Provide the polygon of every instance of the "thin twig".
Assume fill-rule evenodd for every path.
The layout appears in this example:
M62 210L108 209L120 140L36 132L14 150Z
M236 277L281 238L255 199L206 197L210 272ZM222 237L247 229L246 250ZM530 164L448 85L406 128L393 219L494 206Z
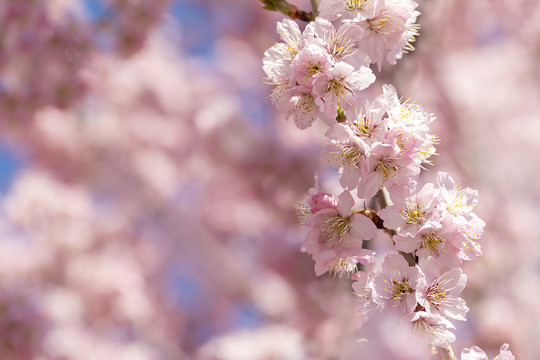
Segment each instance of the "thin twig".
M318 11L319 4L319 0L311 0L312 12L314 16L314 17L318 16L319 12Z
M290 4L287 0L259 0L266 5L262 8L272 11L278 11L288 16L292 19L296 19L308 22L310 22L314 20L316 16L316 11L309 12L303 11L299 9L294 5ZM312 6L314 1L318 0L312 0Z

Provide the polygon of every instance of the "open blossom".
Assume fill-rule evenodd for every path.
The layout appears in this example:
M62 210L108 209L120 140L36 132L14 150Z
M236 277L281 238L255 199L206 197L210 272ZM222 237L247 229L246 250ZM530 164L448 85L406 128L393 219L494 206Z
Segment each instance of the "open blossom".
M471 260L482 254L480 245L477 240L482 236L486 223L473 212L474 208L477 203L478 191L468 188L461 188L446 172L439 172L437 175L441 201L441 208L443 212L451 216L453 222L459 225L461 234L462 232L466 239L466 244L462 247L460 257L466 260Z
M361 90L365 89L375 81L375 77L370 69L366 67L362 67L358 70L348 63L343 62L339 62L323 76L316 78L313 83L313 92L316 96L315 101L323 113L330 117L336 117L338 113L338 107L345 110L350 110L355 108L361 96Z
M350 117L348 125L355 136L362 140L367 146L371 147L376 143L382 141L387 130L386 123L386 106L379 106L374 102L369 106L365 106L364 111L357 113L354 117ZM380 98L379 96L376 100Z
M459 320L466 320L465 316L468 310L464 300L459 297L466 284L467 277L460 268L453 268L446 272L442 273L439 264L433 257L425 259L420 259L419 266L424 275L417 289L417 301L427 312Z
M386 256L383 262L380 273L374 278L373 293L373 300L383 308L387 310L395 309L403 315L410 313L415 309L417 303L415 292L421 278L421 273L417 267L410 267L405 259L397 253L391 253Z
M301 249L311 254L316 262L315 267L316 276L329 271L339 274L355 272L357 262L368 264L372 258L372 251L362 248L363 240L369 240L375 237L377 229L373 221L366 216L353 211L354 200L349 192L345 191L338 197L338 208L327 208L319 211L306 221L306 225L312 228L307 235Z
M380 71L384 61L393 65L406 52L414 50L412 44L418 34L419 25L415 22L420 13L415 9L418 5L415 1L409 0L322 0L319 7L320 16L331 21L338 20L346 24L355 24L363 29L358 39L358 47L368 55L372 63L377 64Z
M438 220L440 216L437 210L438 202L438 191L432 183L426 183L419 192L406 198L403 203L399 203L387 207L379 211L378 214L383 220L386 228L391 229L395 229L400 228L400 234L410 234L414 236L427 222L433 219Z
M393 201L407 197L413 191L416 184L414 178L419 174L419 169L414 162L409 159L401 157L399 148L390 144L376 143L370 150L370 155L361 175L361 179L358 185L358 197L368 199L374 196L378 191L384 187L388 190Z
M461 227L467 239L465 246L461 249L461 257L465 260L471 260L477 257L482 255L481 247L478 241L482 234L486 223L475 215L466 224L462 224Z
M472 347L463 349L461 356L461 360L489 360L485 352L477 346ZM492 360L515 360L514 356L509 350L509 344L503 344L500 349L500 353Z
M355 66L370 66L369 58L359 49L355 46L357 38L361 37L364 30L359 26L352 24L344 24L336 29L330 21L322 17L318 17L307 25L304 32L306 43L311 44L315 44L323 49L337 61L346 61Z
M288 95L291 96L288 102L289 109L287 111L287 119L292 116L297 127L302 130L308 127L310 127L320 114L318 107L315 103L315 99L311 93L311 92L305 89L294 88L294 89L290 91ZM331 120L324 117L325 122L332 123Z
M408 315L407 318L411 323L413 333L414 333L421 337L429 344L437 346L444 347L450 343L455 341L455 335L450 331L456 328L447 320L443 317L425 312L426 311L418 311Z
M367 320L371 311L376 309L377 305L373 300L373 272L369 271L361 271L353 275L353 279L354 281L352 285L353 290L359 301L359 307L361 314L363 320Z
M435 153L435 149L433 145L436 141L436 137L428 133L430 124L433 119L431 115L425 113L419 106L406 102L402 103L397 96L396 90L390 85L384 85L382 94L377 97L357 118L352 124L356 135L364 140L369 146L369 152L358 189L358 197L363 198L371 198L381 187L386 187L394 203L405 198L414 190L416 176L420 173L423 163L430 163L429 157Z
M461 252L466 243L466 236L460 231L460 227L453 222L451 217L447 216L439 221L431 221L427 223L414 235L409 233L404 235L399 234L392 237L396 243L396 249L406 252L414 253L419 258L427 258L431 256L437 259L444 267L449 268L461 265L462 261Z
M464 217L470 214L474 209L478 201L478 191L468 188L464 189L457 185L451 176L448 173L442 172L437 173L437 180L444 205L444 210L457 217Z
M319 7L320 16L332 21L339 19L343 21L359 22L375 16L379 11L385 0L321 0Z
M402 57L404 52L415 50L412 45L418 32L418 26L416 22L419 12L415 10L418 4L411 0L386 0L383 7L373 16L358 24L365 28L364 37L359 40L359 47L365 50L372 63L377 64L380 70L384 62L394 65L398 59Z
M425 163L430 164L429 158L436 153L434 145L438 142L438 137L429 133L429 126L435 118L432 114L426 113L421 106L413 102L407 101L400 101L394 87L386 84L383 88L383 98L391 105L387 107L388 121L388 128L394 131L386 134L384 142L389 143L395 142L400 148L402 156L412 158L420 167Z
M361 168L365 166L365 162L369 149L366 143L354 133L351 127L346 124L336 124L327 131L326 136L331 140L330 144L326 145L321 154L321 160L325 162L329 165L339 169L339 181L344 188L351 190L357 187L361 173Z
M321 47L314 45L308 45L301 49L293 61L291 69L292 69L293 73L289 81L289 85L292 88L298 85L303 87L307 90L311 90L313 87L313 81L319 77L327 73L333 65L333 60L329 54Z
M361 110L348 114L353 114L348 121L334 125L326 134L330 141L323 151L322 160L339 169L341 186L350 190L358 187L358 198L370 199L381 187L386 187L394 201L409 195L415 185L413 179L419 173L423 163L429 162L428 158L436 151L433 145L434 137L428 133L432 117L424 113L420 107L405 103L401 103L397 96L395 89L389 85L384 85L382 94L370 103L366 104Z

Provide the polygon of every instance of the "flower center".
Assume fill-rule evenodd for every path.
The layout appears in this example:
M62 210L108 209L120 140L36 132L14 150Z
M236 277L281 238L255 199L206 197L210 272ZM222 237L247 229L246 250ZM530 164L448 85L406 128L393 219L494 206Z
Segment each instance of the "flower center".
M447 202L447 210L452 214L457 216L458 215L466 214L474 209L474 206L469 203L472 197L466 190L462 190L460 187L456 187L451 195L454 198Z
M420 206L416 203L411 202L407 200L407 208L401 211L401 215L407 224L422 224L426 211L423 206Z
M358 270L356 265L357 261L351 257L347 257L343 258L338 258L330 265L329 272L334 274L334 276L342 277L346 273L348 278L350 273L355 274Z
M364 116L359 122L352 123L352 127L355 135L361 138L366 138L372 137L372 133L375 127L376 126L373 126L370 119Z
M322 229L322 234L326 241L327 242L335 242L338 244L340 243L343 236L350 231L349 222L350 218L344 218L338 215L334 218L331 218L325 221L323 231Z
M413 292L414 291L411 287L410 281L405 279L400 281L393 280L392 283L391 293L394 299L402 300L405 296Z
M346 84L341 80L343 79L335 79L330 84L329 89L335 96L344 95L346 90L350 90Z
M346 9L350 11L357 10L362 10L369 1L365 0L346 0L342 2L345 5Z
M317 63L309 62L307 68L306 73L307 73L312 76L323 71L323 68L319 65L321 64Z
M353 54L356 52L354 40L350 37L346 37L341 34L337 35L333 34L328 38L328 43L325 48L336 58L340 58L348 56Z
M383 11L382 13L374 18L370 19L367 20L370 30L377 33L385 35L389 35L393 32L389 23L390 18L389 14L390 15L387 11Z
M350 166L357 166L362 156L362 154L356 146L350 145L346 144L348 145L341 145L340 147L341 153L340 155L344 163L345 163Z
M397 170L398 172L398 167L393 163L393 159L391 158L385 158L387 159L383 159L379 160L375 170L383 173L385 178L387 178L394 174Z
M430 233L432 234L422 236L423 239L422 243L422 247L427 248L431 254L435 253L435 252L439 253L444 252L446 241L445 239L439 236L435 233Z
M446 299L446 294L438 283L437 283L430 285L427 290L427 298L429 302L430 303L438 310L440 310L441 305Z

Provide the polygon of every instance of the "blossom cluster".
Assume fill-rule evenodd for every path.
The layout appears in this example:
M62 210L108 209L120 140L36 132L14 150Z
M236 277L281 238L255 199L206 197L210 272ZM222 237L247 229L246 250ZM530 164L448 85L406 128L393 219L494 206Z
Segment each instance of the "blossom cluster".
M278 107L293 117L299 130L309 127L317 117L330 126L326 133L327 143L321 154L321 161L338 170L340 195L320 191L318 183L299 208L301 222L309 229L301 249L313 256L316 276L329 272L339 276L352 274L354 291L360 300L362 317L365 322L371 317L397 319L429 346L447 348L455 339L453 320L465 320L469 308L460 296L468 279L460 267L464 260L472 260L482 254L478 241L486 224L473 211L477 201L477 190L459 187L448 173L438 172L437 182L418 186L419 174L434 153L439 138L429 132L429 125L435 119L414 102L400 100L393 86L384 84L382 93L371 101L364 90L376 80L369 66L373 64L380 70L384 60L393 65L411 45L418 28L415 22L418 15L415 2L402 0L371 1L325 0L320 2L319 16L301 32L298 25L289 19L277 24L282 41L266 51L263 61L267 82L274 86L270 97ZM463 360L477 358L484 352L475 347L464 350ZM386 248L374 244L389 236L393 239ZM498 358L514 358L505 347ZM378 211L367 207L376 198L379 203Z
M414 50L412 44L418 34L419 27L416 22L419 12L415 9L418 5L415 1L409 0L322 0L319 8L320 16L332 21L339 20L345 23L353 23L362 28L362 35L358 42L359 48L368 55L372 63L378 65L379 71L385 61L393 65L402 57L405 52Z
M318 18L301 33L297 24L291 20L286 19L278 24L278 30L284 43L278 43L265 52L264 69L268 76L267 82L275 86L271 96L273 101L281 107L286 108L289 116L293 115L297 128L304 129L310 126L317 116L331 124L340 111L354 109L362 96L362 91L375 81L374 73L368 68L369 59L356 50L355 43L361 28L354 25L346 24L336 30L329 20Z
M447 173L438 172L438 186L428 182L420 191L375 213L372 209L354 209L356 203L349 191L344 190L337 199L330 194L317 192L312 195L308 204L311 214L304 222L310 229L301 249L314 256L316 276L328 271L338 275L353 274L353 287L361 302L364 315L368 317L371 309L393 314L410 322L411 329L426 339L429 344L445 347L456 339L451 330L455 328L448 319L465 321L468 310L464 300L459 297L466 284L467 277L459 267L464 260L471 260L482 254L478 241L485 223L472 212L476 199L476 191L468 188L461 190ZM381 262L374 251L369 249L365 242L384 236L384 231L393 231L393 246ZM364 267L364 271L357 272L358 262ZM407 258L400 254L408 254Z
M411 0L393 1L339 1L329 0L321 2L320 15L301 32L298 25L291 20L285 19L276 26L283 42L275 44L266 52L263 61L268 83L274 86L271 96L273 102L286 111L288 117L293 116L296 126L301 129L309 127L318 116L330 126L335 122L335 118L348 111L354 112L365 98L363 91L376 80L369 64L378 64L380 70L384 60L394 65L406 49L410 49L418 28L415 22L419 13L415 10L417 4ZM332 22L338 24L336 28Z
M414 178L419 174L423 164L430 163L429 157L435 153L436 136L429 134L428 124L433 120L433 116L424 112L421 107L413 103L401 103L394 88L390 85L384 85L383 94L379 96L370 104L368 103L346 122L334 124L326 134L330 141L323 151L321 157L323 162L339 169L340 184L348 190L357 189L357 196L362 199L370 199L384 186L390 193L392 200L402 199L408 195L415 186Z

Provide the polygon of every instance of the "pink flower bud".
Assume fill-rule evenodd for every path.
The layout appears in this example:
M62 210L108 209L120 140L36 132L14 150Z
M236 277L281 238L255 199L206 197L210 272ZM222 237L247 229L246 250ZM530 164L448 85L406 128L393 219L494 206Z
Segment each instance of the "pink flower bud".
M321 210L325 209L330 208L336 209L338 204L336 198L330 194L326 193L319 192L311 196L311 199L308 200L308 204L310 207L312 213L314 214Z

